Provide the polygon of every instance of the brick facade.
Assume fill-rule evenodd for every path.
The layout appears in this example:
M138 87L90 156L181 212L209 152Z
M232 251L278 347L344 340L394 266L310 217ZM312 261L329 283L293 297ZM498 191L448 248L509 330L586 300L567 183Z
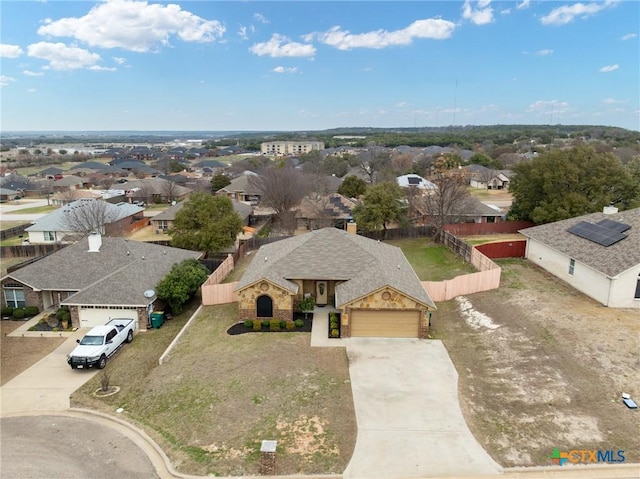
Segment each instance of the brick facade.
M257 317L256 304L259 297L265 295L269 296L272 300L273 318L279 318L287 320L293 318L294 295L290 292L268 281L260 281L238 292L239 320L255 319Z

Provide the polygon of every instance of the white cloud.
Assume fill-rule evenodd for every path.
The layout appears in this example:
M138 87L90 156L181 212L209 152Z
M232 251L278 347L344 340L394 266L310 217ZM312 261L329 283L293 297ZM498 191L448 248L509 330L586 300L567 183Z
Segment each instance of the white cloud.
M35 72L28 70L24 70L22 73L26 76L43 76L44 74L45 73L39 72Z
M628 102L628 100L617 100L613 98L607 98L603 100L602 99L602 103L606 105L611 105L624 104Z
M0 75L0 87L4 87L9 85L11 82L15 82L16 80L15 78L8 76L4 75Z
M34 93L38 91L34 88L30 88L26 91L29 93Z
M530 5L530 0L523 0L515 6L518 9L527 9Z
M621 37L621 40L626 41L626 40L630 40L635 38L639 35L636 33L630 33Z
M240 36L242 40L247 40L248 38L247 31L247 27L245 26L240 26L238 31L238 35Z
M121 57L112 57L112 58L118 65L122 65L126 63L127 60L125 58Z
M594 2L585 4L581 3L577 3L572 5L566 5L553 9L548 15L541 17L541 23L544 25L563 25L571 22L577 17L582 18L586 18L595 14L613 5L615 2L611 0L607 0L604 2Z
M91 66L87 69L94 71L117 71L117 68L113 67L107 67L96 65L92 65L94 66Z
M0 44L0 58L15 58L22 55L23 51L21 47L17 45L7 44Z
M294 73L298 72L298 71L297 67L288 67L278 66L273 69L272 72L279 73Z
M614 64L612 65L608 65L604 66L598 70L601 73L605 73L614 71L620 68L618 64Z
M309 44L304 44L290 41L287 37L276 33L271 38L269 41L255 44L249 50L256 55L260 56L283 57L314 57L316 50L314 46Z
M174 35L186 42L211 42L221 37L226 29L220 22L213 20L206 20L173 4L164 5L158 4L149 4L145 1L112 0L95 6L83 17L69 17L53 21L48 18L38 30L38 34L59 37L71 37L84 42L93 47L110 48L121 48L132 51L145 52L155 49L160 45L168 45L170 36Z
M29 45L27 48L28 56L45 60L49 62L47 69L60 70L68 70L88 68L95 66L97 62L101 60L100 54L92 53L87 50L76 47L70 47L62 43L39 42L39 43Z
M253 18L257 21L261 23L266 24L270 23L270 22L266 17L259 13L254 13Z
M466 0L462 8L463 12L463 19L468 20L477 25L484 25L493 22L493 9L490 5L490 0L481 0L477 2L478 9L473 8L470 0Z
M541 56L546 56L551 55L555 52L554 51L553 49L543 49L535 52L536 55Z
M530 112L542 114L560 114L566 112L568 108L569 104L566 102L561 102L557 100L539 100L529 105L527 111Z
M414 22L405 28L393 31L379 30L358 34L353 34L336 26L325 32L316 32L305 35L303 38L308 41L315 39L327 45L332 46L340 50L349 50L355 48L368 48L379 49L391 46L408 45L412 43L414 39L445 39L451 36L455 28L454 23L441 19L422 19Z

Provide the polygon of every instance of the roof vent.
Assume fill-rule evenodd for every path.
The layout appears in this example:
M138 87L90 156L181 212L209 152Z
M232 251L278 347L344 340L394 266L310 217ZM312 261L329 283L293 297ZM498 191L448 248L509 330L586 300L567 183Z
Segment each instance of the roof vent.
M610 205L609 206L605 206L603 209L603 213L608 215L618 213L618 208L614 206Z
M91 252L99 252L102 244L101 235L98 233L91 233L88 237L88 244L89 248L88 251Z

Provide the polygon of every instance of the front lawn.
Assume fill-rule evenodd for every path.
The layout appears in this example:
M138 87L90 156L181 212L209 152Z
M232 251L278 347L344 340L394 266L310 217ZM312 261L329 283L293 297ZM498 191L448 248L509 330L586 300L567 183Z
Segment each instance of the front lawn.
M106 369L112 376L112 384L123 388L117 395L99 400L90 395L99 386L100 374L73 395L73 405L95 408L110 412L121 406L127 419L139 424L160 444L180 472L191 474L228 475L254 475L258 473L261 440L278 440L277 474L342 473L351 457L356 439L356 424L345 348L310 348L309 333L255 333L230 336L225 331L237 321L237 306L233 304L205 307L162 366L157 366L157 359L183 319L174 319L158 330L139 334Z
M411 238L386 242L401 248L405 256L421 281L441 281L455 278L457 276L476 272L475 268L442 244L436 244L429 238Z

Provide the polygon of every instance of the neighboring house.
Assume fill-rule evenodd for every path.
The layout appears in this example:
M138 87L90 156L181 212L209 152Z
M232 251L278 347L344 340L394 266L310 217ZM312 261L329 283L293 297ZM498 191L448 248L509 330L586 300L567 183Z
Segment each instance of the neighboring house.
M167 203L173 201L179 202L186 198L190 194L192 190L167 180L160 178L144 178L146 179L128 181L122 185L126 188L126 195L131 202L136 201L142 201L148 203Z
M83 188L83 178L74 175L70 175L62 178L53 182L52 189L58 192L79 189Z
M203 159L195 163L192 166L194 169L204 172L207 167L211 172L211 173L216 174L225 170L228 166L228 165L217 160L213 159Z
M509 189L510 179L513 173L509 170L497 170L488 168L482 165L473 164L465 167L465 169L469 172L470 184L471 187L479 189Z
M21 196L19 192L15 190L0 187L0 201L7 201L12 200L17 197Z
M167 233L173 226L176 214L184 207L184 201L172 206L160 213L150 218L151 224L156 234ZM250 223L250 218L253 212L253 207L247 204L234 200L232 200L233 207L245 226Z
M436 307L403 254L400 248L335 228L326 228L261 246L257 252L235 289L238 295L240 319L269 318L291 319L298 304L306 295L312 295L319 306L328 305L337 309L341 315L341 337L426 337L428 333L430 314Z
M146 243L126 240L122 238L103 238L98 235L93 235L73 245L68 246L38 261L13 272L2 278L4 304L12 306L37 306L41 310L54 310L63 305L70 308L73 327L92 327L106 323L111 318L128 318L137 319L137 329L146 330L150 313L154 310L155 295L148 297L145 292L153 290L171 269L173 265L187 259L200 257L202 253Z
M588 296L608 307L621 308L640 308L640 208L619 212L614 207L605 207L603 213L595 213L521 230L520 232L527 237L526 258L533 262Z
M495 223L504 221L505 214L501 212L498 207L487 205L470 196L447 208L445 223ZM434 213L438 211L438 205L429 206L429 202L433 202L438 200L433 196L422 196L412 200L413 217L422 218L423 222L427 224L436 222L440 223L438 215Z
M215 193L219 195L224 195L232 199L245 202L249 202L253 205L257 205L260 201L260 192L258 189L251 185L250 178L258 175L253 172L247 171L238 177L233 179L230 184Z
M39 172L35 175L43 178L54 179L61 179L64 172L65 171L61 169L56 167L49 167L45 169Z
M101 198L102 196L99 192L91 190L81 189L83 190L75 190L71 196L68 192L57 193L53 194L50 198L53 205L59 206L63 206L71 203L78 200L90 198L97 199Z
M297 209L296 214L297 224L298 228L305 228L309 230L314 230L330 226L338 228L345 229L347 223L353 219L352 212L358 202L354 200L337 193L323 196L316 198L305 197Z
M293 155L300 155L314 151L319 151L324 149L324 142L318 141L273 141L271 142L265 142L261 143L261 154L264 155L284 156Z
M433 183L418 175L414 174L405 174L407 175L398 176L396 179L398 185L404 188L415 188L421 192L426 193L429 191L437 189L437 186Z
M123 202L115 204L92 198L84 198L62 207L40 218L25 230L29 235L29 244L43 244L75 242L78 238L78 233L72 225L79 223L83 226L96 223L102 223L104 230L99 232L107 236L125 236L132 233L137 222L143 220L144 208Z

